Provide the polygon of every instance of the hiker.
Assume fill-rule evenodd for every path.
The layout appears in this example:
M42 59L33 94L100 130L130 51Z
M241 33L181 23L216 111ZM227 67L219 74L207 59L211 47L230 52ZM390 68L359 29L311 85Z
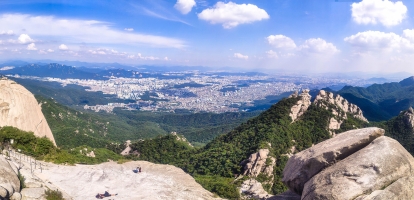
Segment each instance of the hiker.
M119 194L111 194L107 191L106 190L104 194L102 194L98 193L96 196L96 198L101 199L105 198L104 197L116 196Z
M139 167L136 167L135 171L134 169L133 172L135 173L139 173Z

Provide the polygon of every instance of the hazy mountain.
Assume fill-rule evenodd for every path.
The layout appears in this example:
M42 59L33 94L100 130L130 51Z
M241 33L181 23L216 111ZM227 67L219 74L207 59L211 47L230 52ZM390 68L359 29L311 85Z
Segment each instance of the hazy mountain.
M374 84L366 88L358 87L346 86L338 92L349 101L359 106L363 111L365 116L370 120L376 121L387 120L394 116L397 116L402 110L406 110L410 107L414 106L414 77L410 77L398 82L387 83L381 84Z
M64 65L55 63L48 64L29 64L19 67L15 67L11 69L1 71L4 74L16 75L25 76L49 77L60 78L66 78L89 79L105 79L96 74L83 71L71 66Z

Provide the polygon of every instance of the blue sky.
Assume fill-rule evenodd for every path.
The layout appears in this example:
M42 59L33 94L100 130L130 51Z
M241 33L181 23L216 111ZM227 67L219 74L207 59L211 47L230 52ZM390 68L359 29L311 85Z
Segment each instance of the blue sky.
M144 65L232 67L236 69L259 70L270 72L290 71L302 73L313 72L340 72L345 71L390 72L404 71L414 73L414 68L411 63L414 59L414 46L413 1L367 0L242 0L224 1L200 0L87 0L11 0L1 0L0 5L0 59L36 59L75 60L91 62L116 62L133 65Z

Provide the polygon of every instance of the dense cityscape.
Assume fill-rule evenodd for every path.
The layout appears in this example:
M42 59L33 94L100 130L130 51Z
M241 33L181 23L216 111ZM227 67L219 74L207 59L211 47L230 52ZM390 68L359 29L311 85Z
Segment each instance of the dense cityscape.
M345 85L360 86L364 86L375 83L376 80L357 78L350 79L344 78L319 77L284 75L269 75L263 74L251 76L236 74L218 75L215 73L181 72L177 78L177 72L168 72L161 74L164 76L171 76L171 78L158 78L154 77L142 78L137 71L137 77L130 78L110 76L107 80L81 79L67 79L47 77L21 76L16 77L34 79L44 81L57 82L64 86L72 84L82 86L88 91L114 95L121 99L128 99L135 100L135 103L109 103L106 105L85 105L84 108L93 110L97 112L100 111L112 112L114 108L119 107L126 109L137 109L145 111L154 111L173 112L178 109L188 110L194 112L212 112L216 113L246 111L251 107L255 105L255 101L261 100L304 89L320 89L326 87L342 87Z

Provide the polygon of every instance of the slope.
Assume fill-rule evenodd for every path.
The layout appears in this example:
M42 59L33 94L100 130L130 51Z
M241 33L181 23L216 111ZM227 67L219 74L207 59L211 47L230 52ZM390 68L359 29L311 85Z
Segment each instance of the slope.
M366 117L370 120L376 121L387 120L394 116L396 116L403 110L407 110L410 106L414 106L414 85L413 76L403 80L398 83L394 82L395 83L374 84L366 88L358 87L346 86L337 93L347 98L351 102L361 107L364 112Z
M170 148L175 145L159 145L154 149L153 141L141 141L132 145L134 151L144 154L137 159L147 159L152 158L151 154L157 154L157 160L151 161L179 166L194 176L207 188L218 194L228 198L239 198L234 196L237 192L235 187L241 184L233 179L235 175L245 175L244 177L252 177L262 182L266 190L275 194L283 192L287 189L281 182L282 172L289 153L300 151L329 138L334 134L350 129L366 126L364 119L359 110L355 105L350 104L339 96L334 97L332 93L320 92L315 101L311 104L309 92L305 90L302 94L283 99L256 117L247 121L228 133L218 137L201 149L188 149ZM265 166L271 166L270 174L260 172L258 176L254 176L246 172L246 159L262 149L267 149L268 153ZM165 137L155 139L157 144L170 143L175 141ZM272 158L277 161L272 163ZM152 149L150 154L148 149ZM167 149L163 147L171 147Z

